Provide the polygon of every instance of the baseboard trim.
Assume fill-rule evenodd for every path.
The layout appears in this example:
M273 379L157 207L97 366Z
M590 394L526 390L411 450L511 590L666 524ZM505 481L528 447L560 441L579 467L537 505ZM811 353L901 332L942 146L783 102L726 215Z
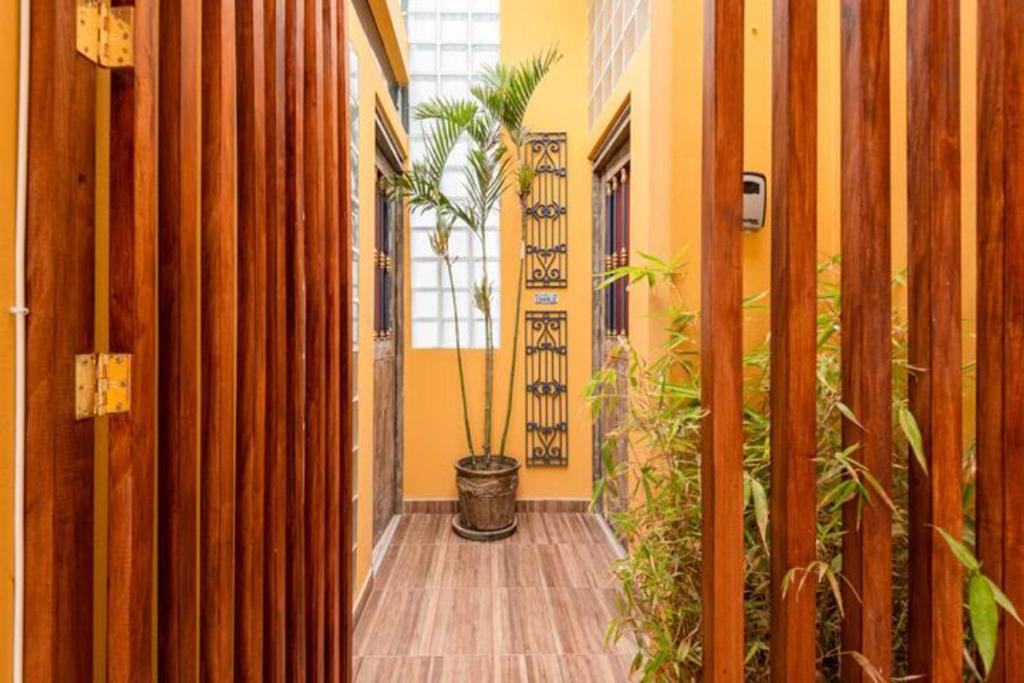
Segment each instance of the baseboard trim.
M373 588L374 582L374 572L371 570L358 593L353 608L353 628L358 625Z
M590 508L590 499L519 499L515 508L519 512L587 513ZM406 499L403 503L403 514L455 514L458 510L458 499Z

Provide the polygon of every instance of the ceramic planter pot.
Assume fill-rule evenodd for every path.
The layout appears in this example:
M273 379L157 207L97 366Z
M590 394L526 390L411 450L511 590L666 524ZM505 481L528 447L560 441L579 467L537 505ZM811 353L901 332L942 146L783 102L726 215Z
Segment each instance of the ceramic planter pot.
M515 511L520 463L515 459L504 456L492 456L489 461L481 456L461 458L455 465L461 513L453 519L453 526L458 535L475 540L495 540L506 537L514 533L517 523Z

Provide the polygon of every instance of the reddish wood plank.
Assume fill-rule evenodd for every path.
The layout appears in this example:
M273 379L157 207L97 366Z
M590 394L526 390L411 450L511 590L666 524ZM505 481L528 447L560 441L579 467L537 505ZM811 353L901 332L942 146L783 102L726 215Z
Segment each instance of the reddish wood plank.
M266 198L267 236L267 303L268 343L267 356L266 483L265 516L266 522L264 629L264 679L279 683L285 679L286 646L286 585L285 581L287 474L287 415L289 410L287 346L287 298L285 184L285 0L265 0L265 29L266 144L267 188Z
M31 30L29 104L26 280L27 305L31 312L27 319L25 498L25 621L24 680L89 681L92 675L94 422L74 420L74 354L93 352L95 166L95 66L75 51L76 10L73 3L33 3L30 18Z
M959 539L962 526L962 412L960 271L959 6L958 0L925 0L909 5L908 105L909 189L909 359L912 366L921 370L910 377L910 404L921 430L928 472L911 459L909 511L910 531L909 672L932 681L961 681L963 673L962 571L960 564L935 529L941 529Z
M337 100L339 112L340 198L339 202L340 236L339 243L341 303L341 332L339 342L342 353L340 363L341 411L341 451L339 455L341 466L339 565L340 615L340 677L334 679L346 683L353 678L353 644L354 619L352 554L349 549L353 547L353 501L350 493L353 489L353 422L358 418L353 413L350 395L354 373L358 371L352 364L353 328L351 323L353 274L350 253L353 237L352 208L352 176L349 170L350 126L349 60L346 6L340 2L337 11Z
M202 316L201 365L202 381L200 487L200 676L201 680L232 681L234 666L234 588L235 460L238 260L237 245L237 142L235 20L234 0L205 0L202 4L202 143L201 236Z
M200 431L199 401L200 397L200 164L199 151L201 98L199 4L167 0L160 3L159 114L159 399L160 413L158 435L158 615L159 677L165 680L192 680L198 673L198 466Z
M702 235L702 311L701 340L702 404L707 413L702 429L703 582L704 680L718 683L743 681L744 661L742 476L743 472L742 436L741 317L742 279L741 249L743 128L743 0L705 0L704 54L705 58L703 103L704 121Z
M304 157L306 298L306 431L305 435L307 496L306 543L307 635L307 677L316 681L323 677L325 624L324 596L325 592L325 538L324 534L326 433L326 294L325 189L324 147L325 143L323 29L322 0L304 0L306 19L304 37Z
M345 6L336 0L324 0L322 9L324 76L324 144L326 293L326 464L325 539L325 679L331 681L341 681L343 667L342 568L351 546L344 545L341 528L352 525L342 518L341 500L352 487L344 487L343 463L350 458L345 450L343 410L351 405L347 391L349 384L343 382L344 368L350 355L351 343L344 344L345 332L350 326L350 308L345 307L342 271L343 263L349 260L347 218L341 211L348 193L347 170L348 148L341 146L340 128L348 121L339 115L339 97L345 95L339 64L339 11L344 12Z
M841 184L842 314L842 397L863 427L847 419L843 425L844 446L858 446L855 456L873 475L884 489L891 492L891 283L889 45L889 3L885 0L843 0L841 49L842 101L841 159L844 171ZM875 492L860 513L854 501L844 512L843 572L848 583L843 586L846 611L843 633L843 651L860 653L886 677L891 676L891 566L892 556L891 511ZM868 673L849 655L843 660L842 681L867 681Z
M807 566L816 559L816 485L814 460L817 446L816 395L816 337L817 273L816 259L817 43L817 10L815 4L800 0L774 0L773 123L773 163L771 347L772 479L771 493L772 601L771 677L779 683L813 682L816 674L815 581L796 582L784 593L783 584L790 570Z
M117 180L110 194L110 344L112 351L132 353L132 403L129 413L110 416L109 429L107 607L107 679L115 682L153 679L155 666L153 655L155 586L155 469L157 418L157 120L157 46L158 6L149 0L138 0L134 5L134 68L111 73L110 177Z
M288 587L287 602L287 680L305 680L307 675L306 648L306 634L307 593L305 576L306 530L305 369L305 344L306 322L305 282L304 109L304 53L305 15L303 2L296 0L286 3L285 67L286 185L287 252L288 406L288 486L286 542L287 546L286 581Z
M978 551L987 575L1000 585L1017 607L1024 603L1024 518L1019 483L1024 477L1024 268L1024 255L1018 246L1024 237L1024 202L1018 189L1024 180L1024 16L1013 0L982 0L978 3L979 35L978 108L978 460L977 521ZM990 680L1000 682L1020 680L1024 674L1024 628L1010 619L1002 618L997 655Z
M237 482L235 524L236 545L235 588L235 673L240 680L260 680L263 669L264 526L266 420L267 322L267 224L266 87L264 48L264 0L239 0L237 7L238 139L238 252L239 256L238 325L238 349Z

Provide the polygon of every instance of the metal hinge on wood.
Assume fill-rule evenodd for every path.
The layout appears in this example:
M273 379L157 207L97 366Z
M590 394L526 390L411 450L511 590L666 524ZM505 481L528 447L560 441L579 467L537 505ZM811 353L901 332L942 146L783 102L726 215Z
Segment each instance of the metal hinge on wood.
M111 7L109 1L85 0L78 0L77 15L76 45L78 52L102 67L115 68L131 67L133 63L133 26L134 8L130 6Z
M120 354L99 353L76 355L76 419L83 420L103 415L128 412L131 400L131 354Z

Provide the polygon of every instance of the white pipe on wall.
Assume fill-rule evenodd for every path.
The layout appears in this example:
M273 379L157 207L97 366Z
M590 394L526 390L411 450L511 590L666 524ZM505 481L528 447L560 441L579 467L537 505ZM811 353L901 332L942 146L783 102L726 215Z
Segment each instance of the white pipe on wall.
M15 464L14 527L14 614L12 654L12 680L16 683L23 682L24 612L24 483L25 461L25 415L26 395L25 376L26 354L26 330L25 261L27 198L28 114L30 23L31 0L21 0L19 12L19 56L16 205L15 246L15 299L10 311L15 317L15 432L14 455Z

